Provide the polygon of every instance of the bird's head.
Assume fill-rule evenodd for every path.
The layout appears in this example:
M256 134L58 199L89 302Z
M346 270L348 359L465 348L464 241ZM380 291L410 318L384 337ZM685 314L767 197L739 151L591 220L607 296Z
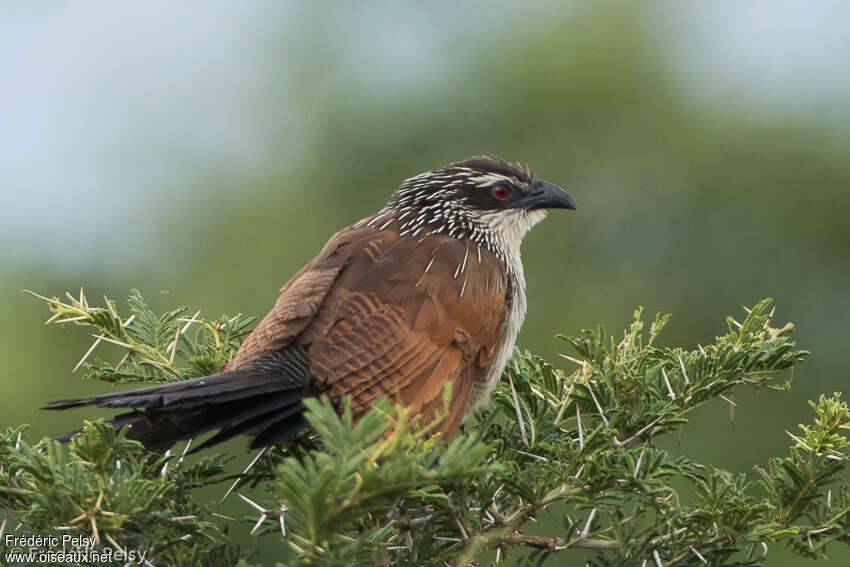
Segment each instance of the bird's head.
M560 187L537 178L527 168L509 163L496 157L481 156L420 174L403 182L386 208L395 214L403 234L423 235L428 234L445 234L462 239L469 239L486 246L498 254L518 250L522 238L529 229L545 217L547 208L576 209L574 199Z

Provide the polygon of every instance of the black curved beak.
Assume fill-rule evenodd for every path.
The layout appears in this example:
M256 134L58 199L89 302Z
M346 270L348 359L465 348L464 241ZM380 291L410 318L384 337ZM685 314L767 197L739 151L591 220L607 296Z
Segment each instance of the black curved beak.
M515 206L530 210L560 208L574 210L576 209L576 203L571 195L561 188L551 183L540 180L533 185L530 193L517 201Z

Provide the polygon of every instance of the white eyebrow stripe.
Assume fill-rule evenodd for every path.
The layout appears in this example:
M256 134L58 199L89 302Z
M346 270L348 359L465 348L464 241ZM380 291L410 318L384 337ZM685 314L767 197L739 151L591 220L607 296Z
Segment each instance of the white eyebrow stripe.
M488 173L470 177L469 181L473 182L478 187L482 187L502 183L513 183L514 181L505 176L493 173Z

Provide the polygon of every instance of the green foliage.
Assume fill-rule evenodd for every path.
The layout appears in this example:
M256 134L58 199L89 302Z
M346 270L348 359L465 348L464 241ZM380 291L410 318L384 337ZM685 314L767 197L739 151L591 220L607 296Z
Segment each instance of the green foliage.
M60 536L64 533L85 534L96 539L99 544L134 550L154 564L181 565L233 565L238 560L239 550L228 544L219 527L209 521L209 509L192 501L190 489L221 481L225 457L207 457L191 464L167 454L144 453L140 443L125 438L124 431L116 432L109 424L99 421L86 423L81 432L67 445L47 439L31 446L24 437L25 427L11 428L0 436L0 506L4 511L4 528L9 529L15 521L22 524L15 532Z
M85 364L88 370L86 377L115 383L170 382L216 373L235 353L242 341L252 329L255 318L237 315L233 317L223 316L216 321L199 318L200 310L190 317L185 317L189 309L183 306L158 316L150 309L138 290L132 289L128 300L130 315L125 318L119 315L117 303L104 295L105 308L90 306L82 288L78 298L66 292L67 304L56 297L48 298L28 290L28 293L46 302L52 315L45 323L50 324L73 324L93 327L95 341L76 367ZM124 350L123 356L115 363L96 358L93 363L86 362L97 346L103 342L114 345ZM185 361L185 366L179 366L179 361Z
M728 400L739 387L788 389L789 382L776 383L807 355L791 339L794 326L773 327L768 299L755 305L741 322L728 318L728 332L710 344L691 349L658 347L658 336L670 317L656 317L647 330L639 309L620 341L601 327L564 339L578 355L562 355L578 368L568 373L531 353L516 353L489 404L466 422L463 431L447 442L410 423L409 411L383 400L356 423L346 402L340 415L326 398L306 401L310 430L293 447L264 449L236 480L235 493L257 513L240 520L219 514L217 500L201 504L198 489L235 479L225 473L226 456L187 457L149 452L102 422L88 423L66 446L48 439L30 446L20 426L0 435L0 501L5 515L4 530L38 534L72 532L145 552L152 565L231 565L250 560L250 553L233 545L228 536L232 522L243 523L256 536L281 540L281 559L288 565L469 565L492 560L506 564L543 564L553 555L585 550L589 565L753 565L762 562L769 546L778 543L805 557L824 558L831 545L850 545L850 490L846 473L850 411L838 392L812 403L813 421L791 434L789 451L748 474L735 474L656 447L656 438L687 425L690 411L716 398ZM83 295L67 304L47 299L56 320L92 325L104 336L127 344L125 366L102 362L93 376L110 381L140 380L161 363L166 379L184 378L217 366L230 357L249 324L225 318L220 325L201 324L197 333L189 335L183 309L155 317L135 291L130 304L136 318L128 324L107 299L107 309L88 307ZM555 535L541 533L535 522L542 517L556 518L562 529ZM175 342L183 366L178 368L171 358Z

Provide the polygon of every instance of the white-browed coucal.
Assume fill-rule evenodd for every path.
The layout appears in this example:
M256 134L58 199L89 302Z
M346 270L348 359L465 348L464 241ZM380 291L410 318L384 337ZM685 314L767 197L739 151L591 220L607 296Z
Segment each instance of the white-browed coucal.
M384 209L336 233L316 257L285 283L274 306L244 342L232 361L218 374L166 385L51 403L46 409L63 409L91 405L132 410L114 417L115 426L131 425L128 435L155 449L217 430L201 447L209 446L240 434L253 434L253 448L286 441L305 426L302 399L326 393L335 404L350 395L355 417L366 412L380 395L410 407L414 416L427 423L444 410L444 386L452 386L447 412L436 428L450 437L470 412L487 400L509 357L526 312L525 283L520 255L521 238L552 208L576 209L573 198L561 188L535 177L529 170L492 157L478 157L418 175L403 182Z

